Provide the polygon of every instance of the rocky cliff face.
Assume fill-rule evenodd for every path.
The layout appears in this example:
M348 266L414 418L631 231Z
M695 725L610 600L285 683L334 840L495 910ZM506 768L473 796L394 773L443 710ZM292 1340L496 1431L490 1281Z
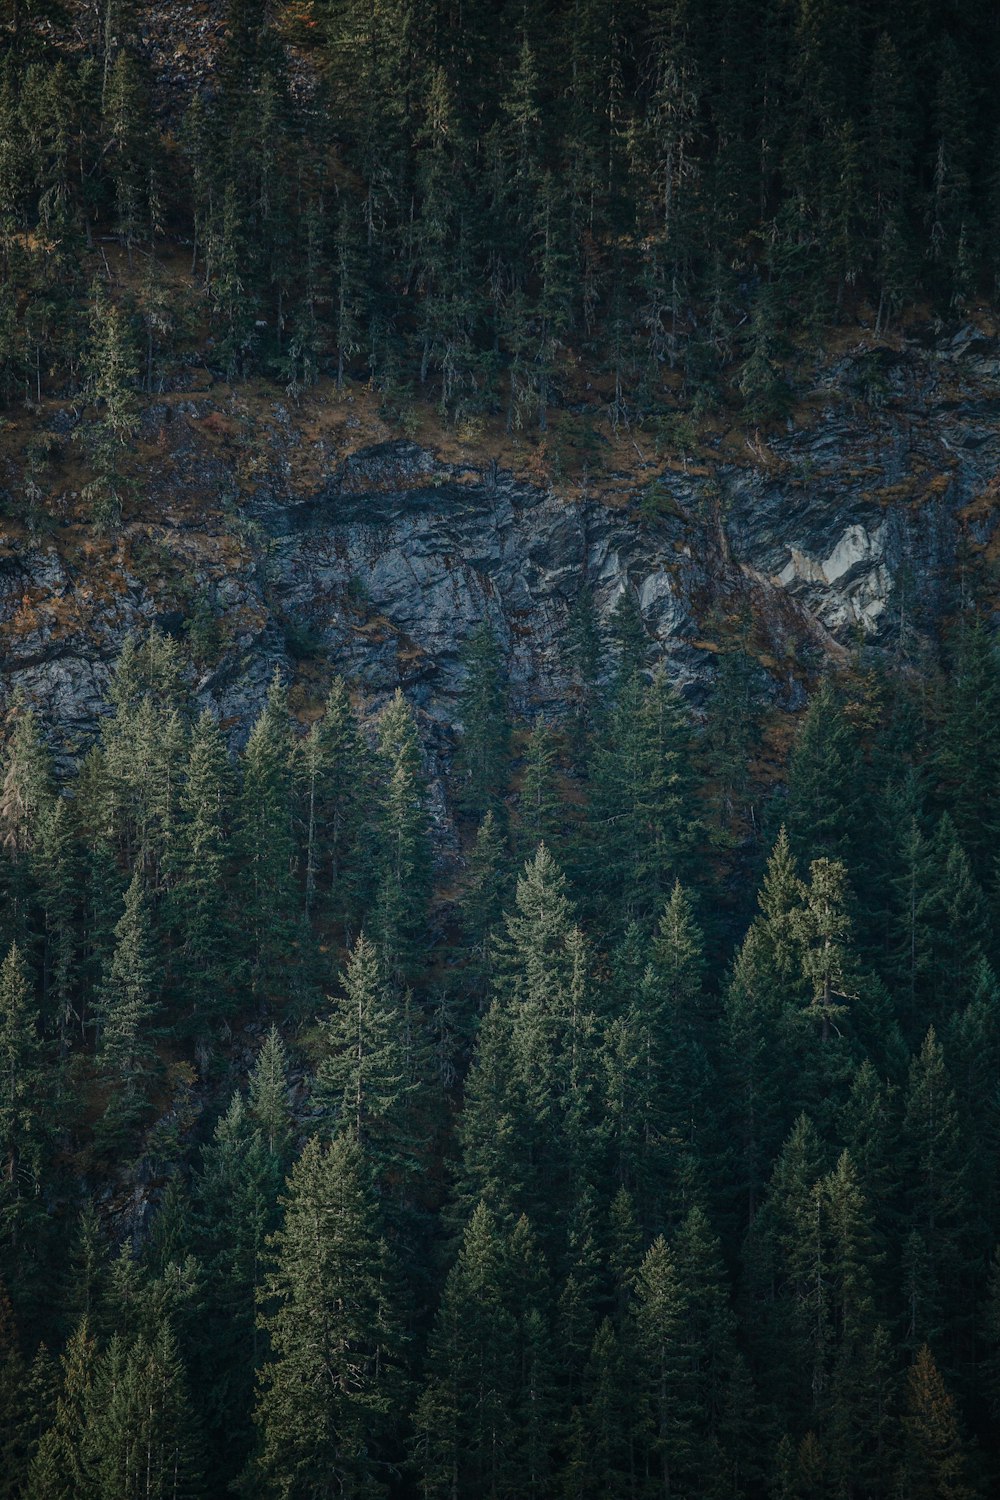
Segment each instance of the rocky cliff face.
M309 438L303 419L277 405L256 428L236 402L182 393L164 398L146 413L142 462L146 504L117 543L95 550L69 525L38 541L10 530L0 555L0 693L20 692L47 710L71 743L85 736L104 705L109 670L126 632L154 619L174 630L199 603L222 616L220 649L210 668L194 669L200 698L217 707L238 739L247 730L275 666L293 677L306 656L313 676L328 663L355 681L362 696L376 703L399 684L424 712L429 743L446 750L461 673L459 648L477 621L487 616L508 653L516 709L558 711L568 691L562 649L570 609L586 584L604 627L623 591L632 590L650 638L650 654L697 704L736 620L752 617L752 638L780 707L799 706L803 682L827 657L842 658L860 640L889 645L903 634L933 631L973 571L990 564L997 541L995 473L1000 435L1000 345L969 329L942 346L859 349L827 368L781 435L709 444L688 468L642 460L622 483L561 493L497 465L484 443L466 463L447 462L409 440L358 441L356 419ZM48 425L72 427L72 416L56 413Z

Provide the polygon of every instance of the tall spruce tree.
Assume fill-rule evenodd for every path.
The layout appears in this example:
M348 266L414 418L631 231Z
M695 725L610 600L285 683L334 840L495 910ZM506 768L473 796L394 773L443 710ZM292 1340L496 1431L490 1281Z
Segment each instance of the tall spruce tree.
M375 907L376 934L386 971L394 985L401 986L417 970L430 892L430 853L427 817L423 806L424 792L420 747L412 711L399 690L379 720L379 769L382 779L378 857L379 883Z
M155 1058L149 1026L157 1011L157 968L153 939L149 898L142 875L137 868L125 896L125 909L115 929L115 946L103 978L97 1011L97 1056L103 1076L112 1089L105 1113L105 1124L110 1139L133 1124L145 1105L147 1081L153 1069Z
M252 1464L257 1483L274 1493L366 1497L384 1493L394 1454L392 1440L393 1418L404 1398L399 1318L394 1302L393 1274L384 1241L380 1237L374 1201L366 1187L359 1149L344 1135L325 1146L315 1137L308 1142L289 1176L282 1224L270 1241L271 1263L261 1295L261 1324L270 1341L270 1355L263 1368L255 1416L260 1432L260 1445Z
M266 703L254 725L243 756L238 839L243 868L243 917L254 992L262 1002L275 998L286 998L292 986L289 961L293 934L293 916L297 904L294 883L295 848L292 825L291 742L286 690L277 671L269 687Z
M489 623L483 621L464 643L462 654L465 679L457 710L462 732L456 756L457 796L459 804L471 816L480 820L488 810L499 814L506 781L509 732L504 665L496 637Z

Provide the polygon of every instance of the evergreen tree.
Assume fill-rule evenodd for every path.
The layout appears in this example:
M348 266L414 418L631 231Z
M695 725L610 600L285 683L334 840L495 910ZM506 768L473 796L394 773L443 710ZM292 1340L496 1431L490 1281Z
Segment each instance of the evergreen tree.
M810 702L789 762L787 825L792 851L806 862L820 857L845 861L852 870L857 869L862 820L864 815L862 762L856 739L831 683L825 681Z
M47 813L51 810L54 791L54 775L50 756L44 741L38 717L30 710L15 711L13 727L0 763L0 824L3 847L17 856L25 855L34 849L39 841Z
M911 1063L902 1124L906 1225L908 1233L905 1258L907 1336L915 1346L931 1339L937 1344L947 1323L953 1340L961 1328L955 1315L971 1311L967 1302L962 1307L962 1283L969 1270L963 1228L968 1222L968 1161L962 1147L956 1103L941 1046L932 1027Z
M267 700L253 728L243 756L243 779L239 808L239 845L243 863L243 916L249 952L253 990L262 1001L277 996L287 996L289 988L289 959L296 902L294 880L295 849L292 828L290 753L291 745L286 692L277 672L269 688Z
M506 850L493 813L488 812L479 826L469 860L469 879L460 901L462 932L468 965L468 979L478 1007L482 1007L493 972L494 942L502 920L504 899L507 891ZM475 1017L468 1017L468 1030L472 1029Z
M289 1151L292 1129L287 1060L285 1048L277 1028L272 1025L261 1047L249 1080L248 1110L261 1131L271 1157L279 1168L284 1169Z
M977 1493L970 1477L954 1403L926 1345L922 1345L917 1352L907 1377L903 1426L905 1434L899 1492L909 1500L968 1500Z
M517 836L517 852L525 860L543 843L550 849L556 847L563 819L557 779L557 754L554 734L549 724L540 715L534 723L525 751L519 798L519 820Z
M203 1417L211 1468L217 1478L239 1474L249 1452L254 1373L262 1353L254 1306L264 1278L267 1235L275 1228L278 1189L281 1180L278 1161L238 1093L202 1151L202 1165L193 1187L195 1239L203 1269L205 1309L199 1327L196 1372L207 1399Z
M98 1057L102 1072L113 1088L105 1116L107 1130L111 1135L132 1125L145 1104L145 1083L153 1067L154 1056L148 1027L157 1010L157 969L152 938L150 907L142 875L137 868L126 894L124 911L115 929L115 947L104 978L97 1010Z
M128 1500L194 1497L201 1493L200 1454L183 1366L168 1322L161 1319L149 1333L140 1332L126 1354L119 1340L113 1340L97 1365L88 1403L88 1420L84 1446L85 1462L93 1475L94 1492L101 1497L116 1495Z
M231 928L232 922L225 895L228 852L227 814L231 792L231 778L225 744L215 719L206 712L200 717L191 735L185 783L180 794L180 825L178 829L176 871L170 900L181 936L183 990L198 1019L226 1010L225 991L234 957Z
M276 1493L322 1496L368 1496L383 1493L392 1455L390 1444L392 1419L404 1394L400 1358L400 1333L386 1248L379 1236L373 1201L365 1188L359 1149L345 1136L326 1146L311 1138L289 1176L283 1223L270 1242L271 1262L261 1299L261 1325L269 1336L271 1353L262 1373L256 1413L261 1441L253 1466L259 1483Z
M328 1116L330 1132L343 1131L350 1135L379 1176L405 1174L414 1167L412 1142L408 1138L407 1097L415 1086L408 1078L404 1054L405 1028L402 1008L382 977L377 949L361 934L349 955L346 970L338 979L343 993L334 999L330 1014L323 1022L325 1050L317 1070L313 1093Z
M94 292L88 367L88 394L95 415L84 430L85 441L96 476L87 486L84 493L90 504L94 522L98 529L109 530L120 522L127 486L121 464L122 453L137 433L139 417L135 392L139 371L139 356L128 318L120 304L105 297L98 283Z
M506 779L509 733L503 664L496 638L489 624L484 622L468 637L462 652L465 680L458 706L458 719L463 731L456 756L457 796L460 806L473 817L481 819L487 811L499 812Z
M297 770L299 820L303 832L306 906L309 911L318 908L349 925L354 921L369 890L370 879L365 868L362 851L365 794L362 751L346 685L340 677L332 683L321 718L316 721L299 747Z
M42 1051L38 1031L38 1016L20 951L14 945L0 967L0 1146L4 1195L9 1200L36 1193L41 1164L44 1086Z
M65 1312L81 1321L86 1319L92 1331L99 1320L99 1309L104 1295L107 1272L108 1249L101 1223L92 1200L88 1200L80 1213L70 1248L69 1266L66 1295L63 1300Z
M413 714L399 690L379 721L379 765L384 778L379 853L379 884L375 911L377 938L388 976L397 987L414 973L429 900L430 860L427 820L423 805L424 792L420 749Z
M26 1493L33 1500L73 1500L92 1492L93 1478L87 1452L87 1425L92 1413L93 1385L97 1355L96 1344L85 1316L70 1338L62 1357L61 1380L52 1422L42 1436L28 1474Z
M648 922L685 865L692 829L692 812L688 801L687 750L688 732L681 707L661 670L647 686L636 673L627 678L619 691L605 732L599 743L592 772L589 815L588 890L598 907L615 913L623 928L632 919Z
M426 1381L415 1410L416 1454L422 1493L428 1496L466 1494L539 1496L547 1493L548 1449L553 1437L548 1339L547 1279L526 1220L521 1219L507 1236L485 1204L479 1204L468 1221L456 1262L446 1281L429 1345Z
M565 878L543 845L518 882L515 903L497 947L496 996L481 1029L462 1122L463 1156L460 1201L469 1211L480 1199L495 1211L527 1215L546 1247L588 1176L595 1143L593 1060L596 1028L588 991L587 957L581 934L573 925Z

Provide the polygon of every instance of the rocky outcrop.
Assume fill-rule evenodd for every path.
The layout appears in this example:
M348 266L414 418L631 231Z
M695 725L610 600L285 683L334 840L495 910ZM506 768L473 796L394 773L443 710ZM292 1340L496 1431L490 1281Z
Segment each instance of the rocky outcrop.
M114 589L94 566L71 565L60 542L8 545L0 559L0 683L46 708L71 741L85 735L103 706L109 668L126 632L153 620L178 630L192 598L203 594L225 618L224 652L196 684L240 738L258 708L273 669L293 675L301 658L331 662L376 703L400 684L444 738L455 717L462 642L480 619L489 618L507 654L516 709L559 711L568 694L564 645L570 610L586 585L605 631L623 590L632 591L650 639L650 654L696 703L712 678L717 650L737 620L752 618L754 644L769 673L775 702L794 708L801 700L803 679L828 656L841 657L860 640L891 645L902 630L930 631L954 602L958 559L988 556L998 523L991 487L1000 439L1000 349L970 329L940 348L858 349L825 372L795 421L777 437L750 436L742 453L720 445L713 460L688 467L644 464L625 495L565 496L496 467L450 464L405 439L350 450L323 449L311 482L299 483L290 456L302 439L288 413L276 407L252 486L246 483L240 458L204 438L226 421L210 399L180 399L147 412L147 427L159 431L166 457L149 479L156 545L186 582L180 607L152 582L137 542L117 558ZM235 498L226 510L191 516L180 501L193 488Z

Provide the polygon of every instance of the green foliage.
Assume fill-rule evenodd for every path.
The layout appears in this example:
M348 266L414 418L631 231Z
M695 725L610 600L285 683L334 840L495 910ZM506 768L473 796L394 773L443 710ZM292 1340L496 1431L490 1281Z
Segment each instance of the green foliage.
M414 973L429 896L430 856L427 818L423 805L424 790L420 747L412 711L399 690L379 721L379 753L384 775L378 846L379 883L375 905L375 928L384 963L392 982L398 985Z
M401 1335L386 1247L380 1242L374 1202L364 1185L359 1148L344 1135L325 1148L316 1137L308 1142L289 1176L283 1223L270 1242L271 1263L261 1295L261 1322L270 1339L270 1355L263 1368L256 1415L261 1438L253 1469L268 1493L321 1495L336 1492L370 1497L383 1492L388 1459L387 1436L404 1390L400 1361Z
M105 1116L109 1144L138 1118L146 1099L146 1081L155 1061L148 1028L157 1008L157 972L153 947L149 901L141 873L137 868L125 896L125 909L115 929L115 947L105 974L96 1011L97 1057L110 1094Z
M717 787L701 784L688 717L659 672L644 676L634 614L616 621L624 668L612 676L584 651L573 658L587 712L515 727L526 756L513 789L495 760L494 796L511 806L519 875L493 809L434 867L418 720L401 694L384 708L372 745L340 681L308 731L296 724L277 681L243 753L231 754L213 715L194 716L177 645L158 634L126 644L97 743L75 768L51 764L46 723L14 703L3 758L0 1007L0 1270L13 1303L0 1298L0 1490L18 1496L192 1495L233 1487L259 1496L396 1493L568 1500L677 1494L885 1499L990 1493L996 1471L1000 1096L994 862L966 847L972 815L953 771L971 706L947 678L923 728L902 691L849 720L829 688L819 690L791 756L788 832L779 832L748 911L758 847L702 839ZM989 656L977 645L975 680L987 691Z
M484 623L472 633L463 647L462 662L466 676L458 707L458 718L463 730L456 757L456 793L460 807L479 820L489 811L499 814L501 796L505 784L509 734L505 695L504 667L498 644L490 626Z

